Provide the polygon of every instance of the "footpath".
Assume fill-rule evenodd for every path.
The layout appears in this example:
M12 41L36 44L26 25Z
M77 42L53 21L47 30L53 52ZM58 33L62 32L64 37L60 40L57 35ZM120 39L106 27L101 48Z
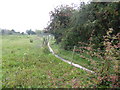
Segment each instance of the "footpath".
M54 56L67 63L73 66L84 70L88 72L95 73L95 72L86 68L74 63L67 60L66 60L58 55L56 54L55 53L51 47L50 46L49 42L48 41L48 46L49 50Z

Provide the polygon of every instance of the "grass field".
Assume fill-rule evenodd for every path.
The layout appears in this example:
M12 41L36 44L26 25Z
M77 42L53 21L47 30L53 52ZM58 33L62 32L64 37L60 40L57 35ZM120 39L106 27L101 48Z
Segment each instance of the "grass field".
M2 80L2 87L5 88L15 88L13 87L22 88L73 88L78 87L82 88L93 87L97 82L96 78L95 80L95 75L91 74L80 69L74 67L58 59L51 54L46 46L42 46L42 37L33 36L21 35L18 36L14 35L11 35L7 36L2 36L2 75L3 73ZM30 39L33 40L33 43L30 43Z

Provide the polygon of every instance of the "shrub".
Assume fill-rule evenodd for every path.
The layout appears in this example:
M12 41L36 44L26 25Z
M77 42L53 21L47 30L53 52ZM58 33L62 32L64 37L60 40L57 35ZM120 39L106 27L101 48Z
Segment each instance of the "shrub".
M34 40L30 39L30 43L33 43L33 41Z

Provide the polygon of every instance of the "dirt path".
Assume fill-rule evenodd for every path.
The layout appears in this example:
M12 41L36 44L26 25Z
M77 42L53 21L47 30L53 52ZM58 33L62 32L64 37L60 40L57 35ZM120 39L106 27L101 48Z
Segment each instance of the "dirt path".
M73 66L84 70L92 73L96 73L95 72L86 68L74 63L67 60L66 60L58 55L56 54L55 53L50 46L49 41L48 43L48 47L51 53L56 57L69 64Z

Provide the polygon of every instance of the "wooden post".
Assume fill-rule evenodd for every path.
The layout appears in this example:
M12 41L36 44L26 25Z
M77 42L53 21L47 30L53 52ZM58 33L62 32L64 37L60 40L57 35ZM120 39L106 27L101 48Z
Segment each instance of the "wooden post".
M74 46L72 55L71 66L72 64L72 60L74 59L74 55L76 46Z

